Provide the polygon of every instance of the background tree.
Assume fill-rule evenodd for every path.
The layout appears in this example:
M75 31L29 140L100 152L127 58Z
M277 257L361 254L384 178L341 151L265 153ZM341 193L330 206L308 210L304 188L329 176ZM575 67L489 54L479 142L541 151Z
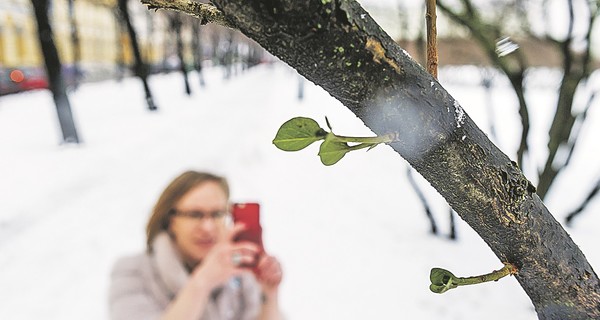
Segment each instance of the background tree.
M540 319L581 319L600 318L600 281L583 254L558 222L554 219L535 192L535 188L524 176L515 163L496 147L438 82L400 48L355 1L275 1L213 0L214 5L222 12L221 20L235 27L294 68L307 79L319 85L346 106L378 135L394 133L399 139L389 145L410 163L448 202L456 211L486 242L502 262L515 266L519 272L514 276L531 299ZM194 2L154 0L152 6L185 10L205 18L204 7Z
M595 96L595 92L587 93L586 82L593 70L591 55L591 34L600 11L599 1L583 1L569 0L562 2L568 13L568 26L565 35L561 37L555 36L549 31L553 19L557 19L548 15L549 5L546 0L543 7L535 7L535 3L528 1L494 1L490 3L475 3L471 0L460 0L460 7L453 6L446 0L438 0L438 5L442 12L456 23L464 26L476 41L491 63L507 76L519 102L519 112L523 129L517 154L517 160L520 168L527 168L524 157L529 155L528 139L530 128L530 114L527 100L525 96L526 88L526 73L532 63L528 60L543 59L541 56L533 57L526 56L524 50L513 50L519 47L506 36L513 34L521 37L524 41L542 43L546 41L553 43L559 56L563 77L559 87L554 116L548 132L548 154L542 167L537 170L537 194L544 199L556 178L569 164L575 148L580 129ZM574 98L578 94L587 96L588 103L582 112L575 113L574 109L577 105ZM543 28L534 29L530 23L536 19L536 15L544 19ZM588 197L577 212L581 212L585 206L595 194L593 186ZM576 32L574 27L576 20L580 20L586 29ZM517 31L514 27L514 20L521 22ZM576 3L579 10L578 15L574 15ZM557 157L562 150L567 156Z
M118 0L117 5L117 9L122 20L121 20L127 31L129 37L130 43L134 58L134 65L133 70L135 74L142 82L144 88L146 101L149 110L153 111L158 109L155 103L147 80L149 71L146 63L144 63L140 50L135 29L132 23L129 12L128 4L128 0Z
M168 16L170 29L175 36L176 42L176 49L177 55L179 62L179 68L182 74L184 81L185 87L185 91L187 95L191 95L191 89L188 74L184 51L183 34L182 35L183 23L183 16L176 14L169 14Z
M44 59L46 72L48 78L49 88L51 90L56 107L63 138L63 143L79 143L79 139L73 118L70 102L67 95L65 82L61 71L62 65L54 41L53 32L48 17L48 0L31 0L37 24L38 34L40 45Z
M203 48L202 43L201 23L195 19L190 22L192 26L192 39L191 44L193 49L192 51L194 64L194 68L198 75L200 87L205 87L205 82L204 77L202 72L203 68L202 64L204 59L204 52Z
M75 7L75 0L68 0L68 11L70 28L70 32L72 47L72 51L73 57L71 75L70 75L73 88L77 88L81 80L82 72L79 65L81 58L81 52L77 19Z

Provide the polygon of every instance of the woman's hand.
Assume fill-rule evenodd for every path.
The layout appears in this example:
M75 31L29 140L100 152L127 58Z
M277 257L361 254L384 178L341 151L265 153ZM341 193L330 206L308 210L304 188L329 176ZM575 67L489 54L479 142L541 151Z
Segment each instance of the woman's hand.
M283 275L281 265L275 257L271 256L264 254L266 255L261 256L256 269L256 274L258 282L260 283L264 294L268 297L277 294L277 290L282 280Z
M193 281L197 280L196 283L202 286L208 286L211 290L226 282L230 278L248 270L239 266L243 264L253 264L260 249L254 244L250 242L234 242L233 240L238 233L245 229L245 226L241 224L236 224L231 230L227 230L223 237L218 241L206 256L194 270L191 276Z

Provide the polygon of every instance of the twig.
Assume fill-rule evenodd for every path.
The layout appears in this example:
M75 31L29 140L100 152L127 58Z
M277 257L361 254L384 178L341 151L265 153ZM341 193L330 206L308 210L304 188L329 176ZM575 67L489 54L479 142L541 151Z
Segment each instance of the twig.
M586 120L588 112L594 101L596 97L597 92L593 92L588 99L586 106L583 112L576 117L576 121L579 125L572 131L570 139L571 141L568 156L564 164L560 169L565 167L570 164L570 161L574 152L575 148L577 142L582 128Z
M437 79L438 58L437 47L436 12L436 0L427 0L427 11L426 15L427 31L427 70L433 77Z
M409 165L406 172L409 182L417 195L423 206L427 217L430 222L431 229L431 233L435 235L438 233L437 229L437 225L432 213L429 205L423 193L419 188L412 174L412 169Z
M500 269L487 274L469 277L457 277L449 271L441 268L432 268L430 275L431 284L430 286L430 290L435 293L443 293L451 289L457 288L459 286L478 284L493 281L497 281L502 278L511 275L516 275L518 272L517 268L512 264L504 261L504 267Z
M173 10L178 12L182 12L200 19L202 25L209 23L215 23L229 28L238 29L231 21L227 20L223 12L211 4L200 3L190 0L141 0L142 3L148 6L148 9L153 10L163 9L168 10Z
M449 211L450 229L449 237L451 240L455 240L457 239L456 226L454 215L454 210L450 207L449 206Z
M568 215L565 219L566 225L570 226L572 222L572 220L582 212L596 195L597 195L600 190L600 179L598 179L595 186L590 192L582 204L575 210Z

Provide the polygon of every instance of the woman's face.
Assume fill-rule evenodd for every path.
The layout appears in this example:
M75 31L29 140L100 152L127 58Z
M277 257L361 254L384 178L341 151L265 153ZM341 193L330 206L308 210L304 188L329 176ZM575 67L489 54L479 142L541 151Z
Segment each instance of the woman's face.
M226 226L225 222L226 216L222 215L228 208L228 200L226 194L217 182L209 181L201 184L189 190L175 205L176 214L171 218L169 229L174 238L175 243L185 262L191 266L195 265L203 259L224 233ZM221 216L216 218L220 212Z

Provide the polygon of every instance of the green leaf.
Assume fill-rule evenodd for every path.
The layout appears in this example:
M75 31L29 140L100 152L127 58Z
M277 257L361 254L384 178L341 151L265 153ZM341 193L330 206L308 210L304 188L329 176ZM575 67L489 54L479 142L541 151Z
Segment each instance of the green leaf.
M345 154L351 150L347 143L334 140L327 137L320 147L320 150L318 154L320 157L323 164L327 166L333 165L343 158Z
M430 275L431 284L430 286L430 290L435 293L443 293L458 286L456 283L457 279L452 273L447 270L439 268L432 268Z
M327 132L321 128L315 120L303 117L296 117L284 123L278 131L273 141L276 147L285 151L297 151L303 149L314 142L320 140L324 139L327 134Z

